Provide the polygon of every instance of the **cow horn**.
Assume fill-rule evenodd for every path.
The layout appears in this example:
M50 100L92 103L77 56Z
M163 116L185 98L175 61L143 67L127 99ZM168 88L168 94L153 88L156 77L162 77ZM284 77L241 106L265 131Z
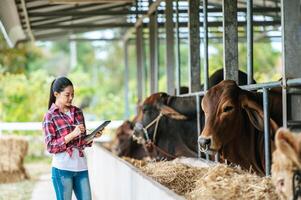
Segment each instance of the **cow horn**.
M173 119L180 120L185 120L188 118L184 115L183 115L176 111L172 108L168 106L164 105L160 105L159 108L160 106L160 110L162 114L169 117Z

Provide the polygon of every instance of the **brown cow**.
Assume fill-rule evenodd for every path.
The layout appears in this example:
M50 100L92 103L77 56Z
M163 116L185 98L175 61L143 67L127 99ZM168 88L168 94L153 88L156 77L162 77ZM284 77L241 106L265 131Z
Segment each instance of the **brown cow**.
M301 169L301 137L300 133L298 135L291 132L287 129L282 128L277 131L276 135L275 140L276 149L273 154L272 175L272 180L275 186L278 193L282 199L301 199L301 181L300 177ZM293 187L293 181L295 181L295 187ZM293 178L294 174L296 176Z
M113 153L121 157L126 156L124 157L129 157L137 159L142 159L148 155L147 151L146 151L144 146L140 144L138 144L136 140L133 140L132 135L133 129L135 124L142 113L142 106L140 102L138 102L137 110L137 114L131 121L129 120L124 121L122 125L121 126L117 128L114 139L113 138L112 151Z
M205 149L210 145L211 150L220 152L224 159L232 163L240 165L243 168L248 170L251 168L256 172L262 175L264 174L264 146L263 123L262 94L260 93L255 93L240 89L234 81L230 80L225 80L208 90L203 99L202 100L202 108L205 114L205 125L200 137L199 142L202 148ZM270 125L272 137L280 124L282 119L281 94L275 93L271 91L270 100ZM271 146L273 147L273 142Z
M143 145L139 144L134 140L133 141L132 134L133 128L135 123L128 120L126 120L121 126L117 128L115 137L113 141L112 150L113 153L121 157L123 156L138 159L142 159L147 156L147 153L144 148Z

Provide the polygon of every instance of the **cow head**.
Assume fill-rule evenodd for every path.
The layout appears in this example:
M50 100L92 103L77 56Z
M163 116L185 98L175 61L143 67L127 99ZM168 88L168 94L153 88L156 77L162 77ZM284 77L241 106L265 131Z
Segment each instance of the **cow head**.
M273 154L272 175L272 181L275 186L277 191L282 199L301 199L301 197L294 196L294 192L293 191L297 192L299 187L299 195L301 191L300 192L301 183L300 176L293 178L295 171L296 173L299 169L299 173L301 169L301 135L297 135L292 133L286 129L282 128L277 131L275 139L276 149ZM293 182L294 180L296 185L295 189L293 189Z
M219 151L222 147L226 145L236 137L242 126L245 118L248 118L254 127L259 130L263 132L263 111L260 105L255 100L253 93L240 89L234 81L230 80L226 80L221 82L217 85L209 89L205 95L202 100L202 108L205 114L205 125L200 137L199 142L202 148L206 148L210 145L211 150L215 151ZM271 119L272 130L276 130L277 126L275 122Z
M167 117L178 120L183 120L187 118L183 115L182 115L169 106L167 106L169 99L170 96L166 93L160 92L161 93L157 93L153 94L147 98L145 100L142 106L142 113L138 120L138 121L135 126L135 132L134 134L138 137L142 137L146 139L145 132L144 133L145 128L153 122L154 122L153 125L149 126L147 129L148 136L151 140L153 137L153 135L156 125L155 119L156 120L157 118L158 122L158 127L162 118ZM161 115L160 119L158 117Z
M126 120L121 126L117 128L115 137L113 142L113 146L112 149L113 153L119 156L126 156L128 155L131 148L132 142L133 142L132 139L133 123L128 120Z

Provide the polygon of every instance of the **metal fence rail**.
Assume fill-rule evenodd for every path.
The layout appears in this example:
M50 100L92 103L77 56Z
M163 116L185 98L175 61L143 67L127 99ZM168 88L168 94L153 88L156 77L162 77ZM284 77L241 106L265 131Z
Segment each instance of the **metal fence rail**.
M42 131L42 123L40 122L0 122L0 138L1 136L3 131ZM92 130L98 127L103 121L88 121L84 123L86 123L86 127L88 131ZM108 129L115 129L119 127L123 122L122 120L114 120L105 128ZM95 139L98 141L107 141L111 140L111 138L106 136L107 135L103 135L102 137Z

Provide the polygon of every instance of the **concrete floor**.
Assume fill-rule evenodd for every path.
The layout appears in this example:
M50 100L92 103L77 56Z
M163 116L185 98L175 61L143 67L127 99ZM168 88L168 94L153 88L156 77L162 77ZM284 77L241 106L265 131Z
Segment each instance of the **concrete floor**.
M43 199L44 200L55 200L56 198L54 189L52 183L51 178L51 174L43 174L45 175L41 175L38 182L37 182L33 191L31 200L39 200ZM76 198L73 193L72 200L76 200Z

